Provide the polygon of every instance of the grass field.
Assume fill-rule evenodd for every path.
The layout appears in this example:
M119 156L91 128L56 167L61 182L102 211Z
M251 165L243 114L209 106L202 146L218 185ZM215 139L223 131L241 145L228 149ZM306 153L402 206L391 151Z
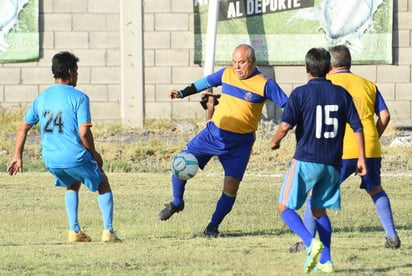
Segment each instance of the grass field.
M37 130L33 129L29 134L25 149L25 173L12 177L5 174L5 168L13 153L15 131L22 116L22 111L0 113L0 134L6 138L0 139L0 219L1 223L0 254L0 275L284 275L303 275L304 253L290 254L288 248L299 239L282 223L276 209L276 201L282 177L294 150L294 137L290 133L277 152L269 151L269 142L274 130L271 124L261 124L245 178L241 186L236 204L219 229L224 236L217 239L205 239L202 233L210 218L222 188L222 171L218 162L214 159L187 185L184 211L163 222L157 219L157 213L172 199L169 171L170 158L204 125L191 123L192 128L181 128L169 122L156 121L148 124L144 130L123 129L117 126L93 126L97 148L102 154L114 194L115 204L115 229L124 242L119 244L105 244L100 241L102 226L96 195L83 188L80 192L80 223L85 232L92 236L94 242L69 244L67 240L68 227L64 203L64 189L54 188L52 176L46 172L41 157ZM391 199L395 221L402 244L400 251L384 249L385 236L370 198L358 188L358 179L352 176L342 187L342 212L329 212L334 228L332 254L337 275L412 275L412 214L411 210L412 186L410 179L412 172L412 149L408 147L390 147L386 142L383 148L383 185ZM394 130L388 129L383 140L390 141L396 134Z
M71 244L67 242L67 222L64 204L64 189L54 188L52 184L53 178L47 173L29 172L12 177L0 173L1 208L0 275L206 275L302 275L304 258L304 253L290 254L287 249L298 239L282 222L275 209L281 176L248 174L244 179L234 209L221 225L220 230L224 236L216 239L205 239L201 233L207 224L221 191L222 176L211 169L200 172L188 185L186 191L186 209L164 222L157 220L157 213L171 198L171 190L168 173L109 173L115 199L115 228L124 242L117 244L107 244L100 242L102 227L96 196L83 188L80 193L80 222L84 230L95 239L90 243L77 243ZM412 275L412 218L410 200L412 196L412 185L408 176L398 177L383 177L384 186L391 197L395 220L402 243L401 250L384 249L384 234L374 210L373 204L366 194L358 189L357 177L350 178L342 187L343 211L329 213L334 226L332 255L337 275Z

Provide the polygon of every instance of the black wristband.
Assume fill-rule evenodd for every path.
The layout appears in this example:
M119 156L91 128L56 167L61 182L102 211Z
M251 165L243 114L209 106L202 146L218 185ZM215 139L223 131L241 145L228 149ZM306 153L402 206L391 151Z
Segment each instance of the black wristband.
M188 96L198 93L198 92L195 87L193 83L189 85L182 90L179 91L181 96L184 96L181 98Z

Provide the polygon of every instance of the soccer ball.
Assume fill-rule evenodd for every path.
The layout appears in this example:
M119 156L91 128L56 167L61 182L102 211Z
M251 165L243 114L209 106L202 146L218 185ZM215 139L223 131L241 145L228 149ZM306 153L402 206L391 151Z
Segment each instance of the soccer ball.
M172 160L171 167L173 175L182 180L187 180L191 178L196 174L199 167L197 158L192 154L188 152L180 152L180 153L174 156Z

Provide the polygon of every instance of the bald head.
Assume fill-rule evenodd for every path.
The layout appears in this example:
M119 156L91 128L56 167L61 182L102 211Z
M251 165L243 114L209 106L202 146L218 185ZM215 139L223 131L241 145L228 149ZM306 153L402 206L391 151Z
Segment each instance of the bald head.
M251 76L255 70L256 64L255 50L249 45L245 44L239 44L233 51L232 55L232 59L233 67L238 78L241 79L245 79Z

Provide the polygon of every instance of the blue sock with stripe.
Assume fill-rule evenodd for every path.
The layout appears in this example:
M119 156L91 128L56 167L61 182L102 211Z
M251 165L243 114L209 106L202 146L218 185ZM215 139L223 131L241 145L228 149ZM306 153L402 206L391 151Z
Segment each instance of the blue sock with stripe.
M376 210L378 214L382 225L386 233L387 238L391 238L397 235L394 224L393 218L390 201L385 191L381 191L372 196L372 199L375 205Z
M79 225L78 218L78 208L79 200L78 193L79 192L69 191L65 193L65 201L67 216L68 216L69 226L70 230L77 232L79 232L81 229Z
M113 228L112 224L113 218L113 207L114 203L113 202L113 196L112 192L106 192L108 193L100 194L98 196L98 202L101 212L103 221L104 229L113 232Z
M285 209L281 214L281 216L286 225L296 234L301 238L307 248L309 248L311 244L313 237L309 232L305 226L301 218L294 210L290 209Z
M223 192L220 198L217 203L215 211L211 219L210 224L218 228L220 224L223 220L226 215L231 211L234 204L236 200L236 195L229 195Z
M186 182L188 182L186 180L182 180L173 175L172 176L172 180L173 198L173 205L178 206L182 205L184 202L183 196L184 196Z
M331 244L332 228L330 220L328 216L324 215L316 219L317 228L319 236L319 238L323 245L324 246L320 257L319 262L323 264L324 263L331 260L330 248Z

